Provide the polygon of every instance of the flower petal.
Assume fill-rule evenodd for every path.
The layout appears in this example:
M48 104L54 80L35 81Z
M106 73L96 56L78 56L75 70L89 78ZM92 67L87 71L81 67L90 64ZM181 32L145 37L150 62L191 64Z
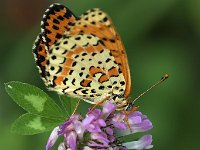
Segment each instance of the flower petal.
M124 130L120 130L116 133L119 135L123 136L139 132L144 132L149 130L153 128L151 121L146 117L148 116L143 115L141 112L137 111L132 113L128 116L128 121L130 125L131 129L127 128Z
M71 131L69 135L67 135L66 140L66 141L68 145L70 149L71 147L71 150L76 150L77 140L77 135L73 130L72 133Z
M74 124L74 129L75 127L74 131L75 130L80 140L81 139L83 138L84 131L85 133L85 129L82 125L82 122L78 121L77 120Z
M153 145L151 145L152 141L152 135L146 135L144 136L137 141L134 141L121 144L129 149L135 149L140 150L145 149L149 149L153 147Z
M93 150L93 149L87 146L84 146L83 150Z
M97 145L95 146L100 145L104 147L109 147L109 143L110 141L107 137L107 135L103 132L100 133L92 133L91 135L91 139L99 141L98 142L98 144L95 142L94 141L90 142L90 146L92 146Z
M113 129L109 127L108 126L105 130L108 135L113 135Z
M150 135L143 136L142 138L137 141L128 142L123 144L119 141L118 136L126 135L138 132L143 132L148 130L152 128L152 124L148 118L140 112L138 111L131 113L128 117L128 122L130 126L131 130L129 128L125 119L126 115L122 112L114 112L116 108L116 105L109 101L103 106L103 110L99 109L94 109L93 111L89 111L85 118L79 115L73 115L64 123L58 127L54 129L49 138L48 142L46 146L46 150L48 150L54 145L56 141L59 136L64 136L64 142L59 145L58 150L76 150L78 146L78 148L85 150L91 150L95 149L104 150L128 150L128 148L133 149L148 149L153 147L151 144L152 140L152 136Z
M142 120L141 116L131 116L133 117L129 117L128 122L131 124L129 125L134 124L138 124L142 122Z
M58 148L58 150L66 150L66 148L64 142L60 143L60 144Z
M97 124L90 124L87 130L92 133L101 132L100 126Z
M87 115L85 119L82 121L82 125L83 127L87 127L95 118L95 116L91 114Z
M113 118L112 119L113 121L118 122L123 122L125 117L125 114L121 112L120 112L116 114L115 114Z
M141 122L143 123L140 124L131 126L131 129L134 133L139 132L144 132L149 130L153 128L152 123L151 124L150 120L147 119Z
M46 150L48 150L54 145L57 140L59 136L58 133L60 130L59 126L55 127L57 128L54 128L49 137L48 141L46 145Z
M127 127L124 123L118 122L112 122L112 124L113 124L115 128L118 128L115 130L122 129L127 129Z
M97 122L99 126L104 127L106 126L106 122L102 119L99 119L95 122Z
M102 115L101 117L104 119L106 119L110 114L111 113L116 109L116 105L115 105L111 102L110 101L106 103L105 104L103 108Z

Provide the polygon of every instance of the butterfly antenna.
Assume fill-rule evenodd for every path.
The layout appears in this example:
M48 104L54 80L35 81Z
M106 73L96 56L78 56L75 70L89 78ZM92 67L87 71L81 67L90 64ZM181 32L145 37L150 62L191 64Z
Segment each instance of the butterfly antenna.
M136 101L145 94L152 89L160 84L168 78L169 76L170 75L166 74L161 78L161 80L156 83L149 88L145 91L132 101L133 104L135 101Z

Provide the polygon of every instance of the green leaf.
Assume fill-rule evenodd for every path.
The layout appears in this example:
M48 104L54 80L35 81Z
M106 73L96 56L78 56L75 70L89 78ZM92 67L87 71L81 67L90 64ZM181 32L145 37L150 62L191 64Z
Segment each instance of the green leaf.
M48 118L57 119L61 120L66 119L66 117L64 113L60 107L43 91L40 89L34 86L25 83L17 82L19 81L14 81L6 84L5 85L6 90L8 94L12 97L15 102L29 113L41 116Z
M64 111L65 110L67 115L70 116L71 116L71 115L76 107L78 103L78 99L74 98L68 97L65 95L59 95L59 98L63 107L64 107Z
M62 123L62 121L54 119L47 118L40 116L28 113L21 115L12 125L11 130L14 133L25 135L31 135L41 133L46 131L50 131L51 130L57 126Z

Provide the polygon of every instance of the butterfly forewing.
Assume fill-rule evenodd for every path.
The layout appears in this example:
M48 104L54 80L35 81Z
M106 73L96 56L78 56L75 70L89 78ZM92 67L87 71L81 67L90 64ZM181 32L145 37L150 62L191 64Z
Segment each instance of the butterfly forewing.
M71 22L75 20L76 18L70 10L66 7L62 5L58 4L52 4L46 11L41 22L41 31L43 36L43 40L45 43L48 49L56 42L56 40L61 38L66 30L66 29L70 23Z
M78 34L73 36L64 36L53 45L48 56L47 61L49 61L49 65L47 67L48 73L50 76L48 77L49 83L49 87L57 92L67 94L74 97L78 97L83 99L88 100L92 103L97 103L105 97L109 95L111 96L113 91L113 87L119 85L121 81L124 81L123 75L120 71L118 64L116 64L114 57L110 55L110 51L102 44L100 39L92 35L82 34ZM125 90L125 86L119 86L123 92Z
M46 84L46 61L47 53L45 47L45 45L42 39L42 35L40 33L37 38L33 47L33 51L37 67L39 68L39 70L41 77Z
M46 78L48 77L46 65L50 62L47 61L47 56L50 49L50 46L54 44L55 43L57 39L61 38L64 34L69 23L75 20L75 17L69 9L62 5L55 3L56 4L52 4L45 12L43 16L43 18L41 22L41 32L38 36L33 47L33 51L36 63L36 64L39 69L40 74L46 85L49 84L46 82L48 82Z
M109 49L113 57L115 57L115 60L119 66L124 76L126 83L125 97L128 97L130 93L131 83L130 73L126 52L120 37L115 28L109 16L104 12L98 8L93 8L95 9L88 10L87 12L80 16L79 20L74 21L72 25L73 26L68 26L67 33L73 35L74 35L80 32L82 33L95 35L96 36L100 39L102 40L105 45L106 48Z
M112 24L111 20L109 18L104 12L99 9L92 9L83 14L80 18L76 19L69 9L59 4L53 4L45 13L42 23L42 31L35 45L34 51L37 64L44 80L49 89L59 93L81 98L90 103L96 104L106 97L108 96L112 98L115 95L124 95L126 98L130 92L130 76L126 53L120 38ZM42 46L42 53L40 51Z

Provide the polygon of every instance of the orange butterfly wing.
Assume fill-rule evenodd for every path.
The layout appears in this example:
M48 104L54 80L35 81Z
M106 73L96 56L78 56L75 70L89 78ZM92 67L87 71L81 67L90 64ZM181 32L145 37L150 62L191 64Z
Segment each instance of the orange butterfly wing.
M65 32L67 27L68 27L68 24L76 19L72 12L66 7L60 4L52 4L46 11L41 22L41 31L43 35L43 39L45 43L48 48L48 49L59 39L63 36Z
M90 34L91 34L101 39L105 45L106 48L110 50L121 70L124 76L126 82L125 97L128 97L130 93L131 89L131 84L130 71L128 63L128 61L125 49L120 37L115 28L111 20L106 13L101 10L97 8L89 10L81 16L78 20L79 21L75 21L70 25L69 25L67 30L67 34L71 35L75 35L79 33Z
M121 92L126 97L128 97L130 92L130 74L126 54L120 38L112 24L112 23L105 13L98 9L92 9L85 13L80 18L76 18L70 10L62 5L58 4L53 4L45 13L41 25L42 27L41 32L35 43L33 50L35 55L36 62L43 80L48 88L62 94L66 94L70 96L81 98L90 103L97 103L109 94L114 101L117 93L119 96Z
M45 82L46 86L47 84L47 73L46 69L47 62L46 57L47 59L47 53L49 52L50 48L57 40L63 36L69 23L75 20L75 16L73 14L69 9L62 5L56 3L51 5L50 6L45 12L43 16L43 18L41 22L41 32L37 38L33 46L33 51L37 67L39 68L39 70L41 77Z

